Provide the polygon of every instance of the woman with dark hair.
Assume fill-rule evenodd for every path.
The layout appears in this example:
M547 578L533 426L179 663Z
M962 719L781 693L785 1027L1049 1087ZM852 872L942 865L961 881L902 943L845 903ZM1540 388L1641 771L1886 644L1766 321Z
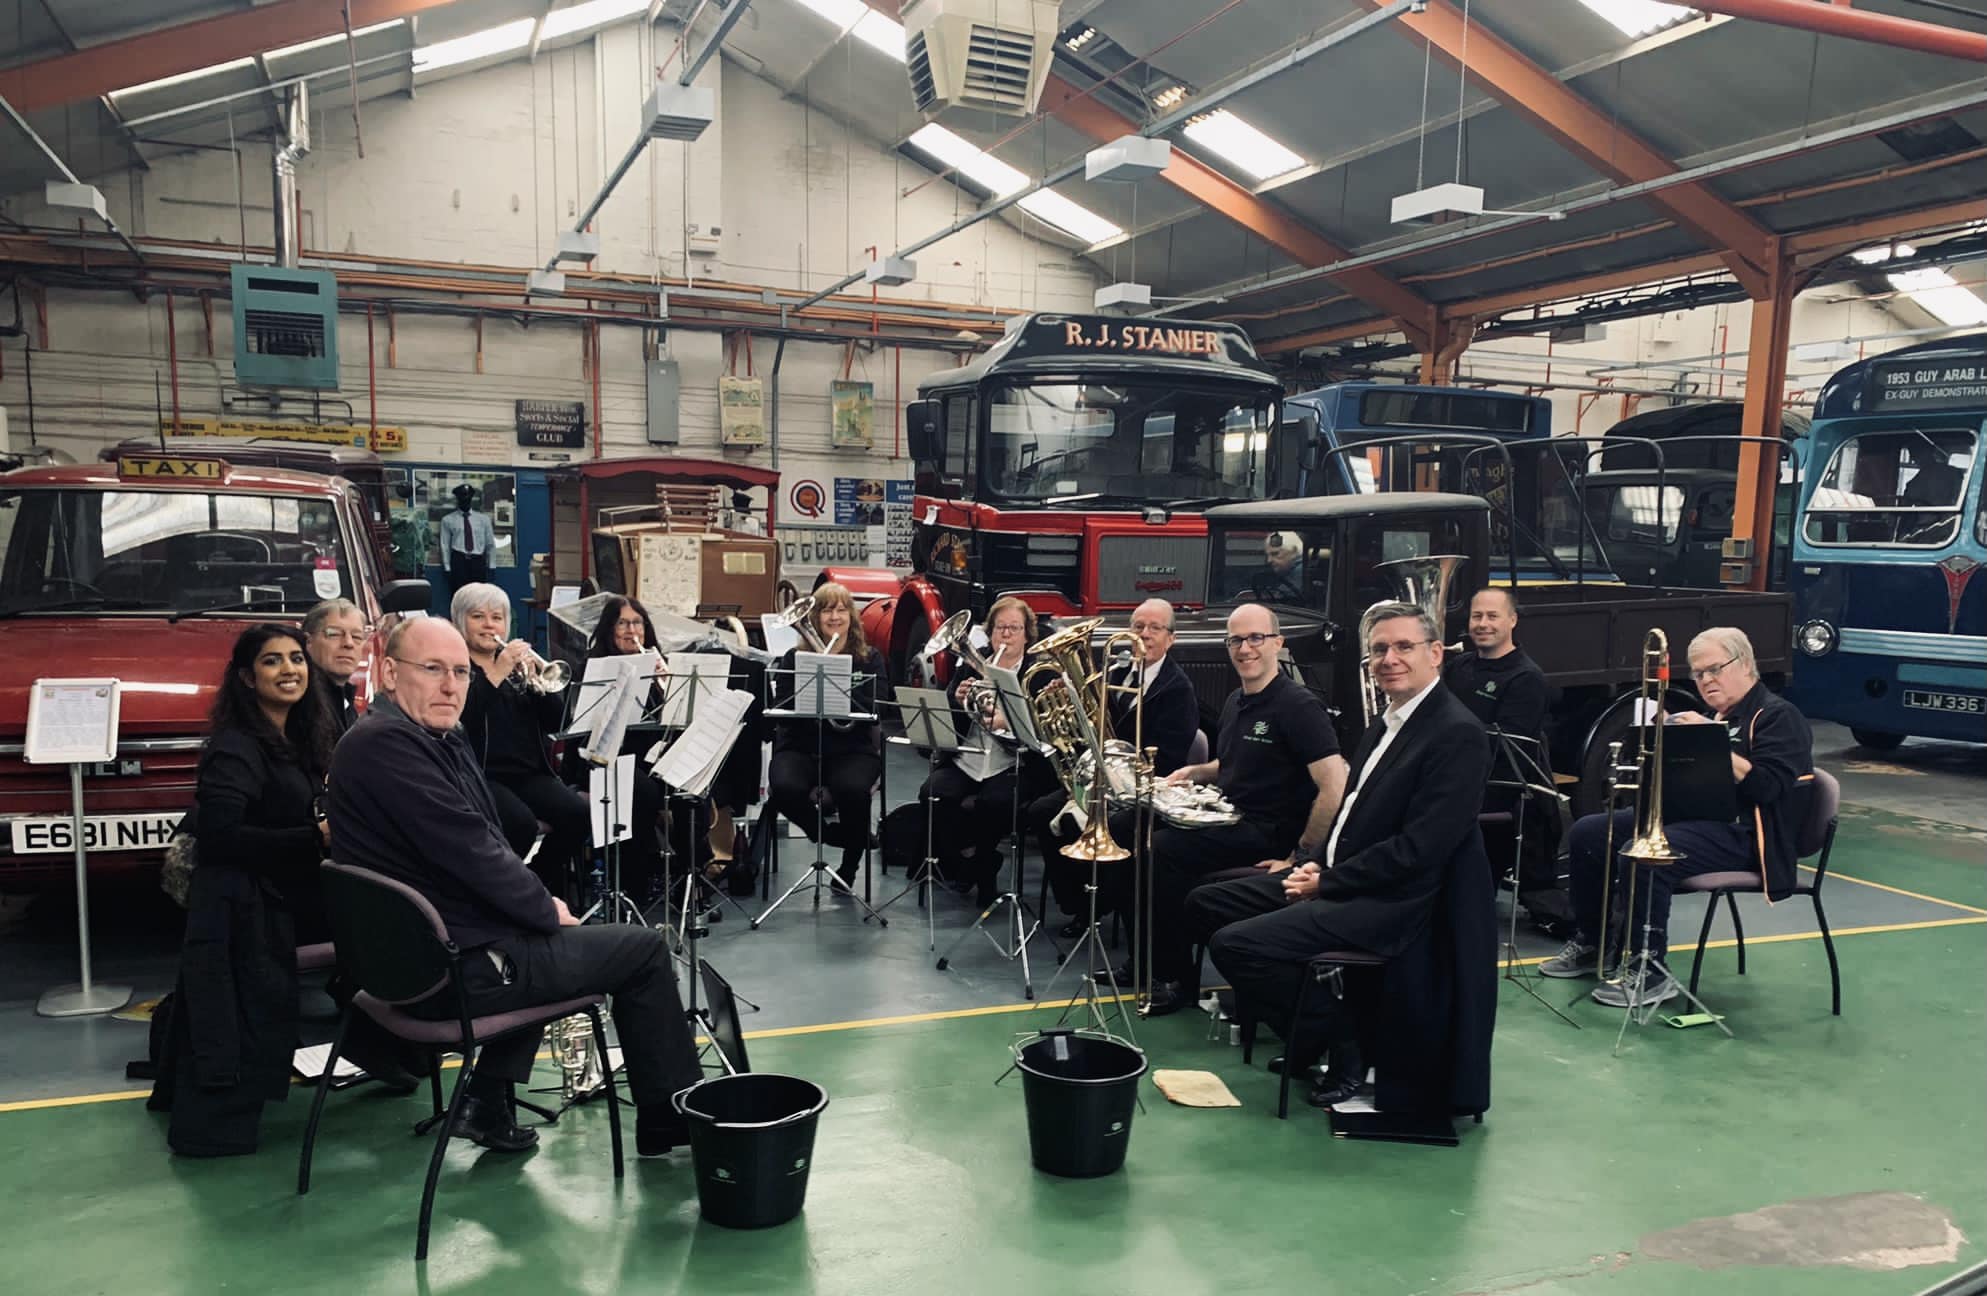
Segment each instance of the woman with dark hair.
M630 734L624 738L621 754L638 757L634 783L632 829L627 852L623 854L621 889L644 906L658 898L665 881L657 830L664 828L665 789L638 759L653 745L653 739ZM586 652L589 659L637 654L658 645L652 621L645 607L633 598L615 594L604 603ZM660 702L661 681L657 681L643 709L651 712Z
M773 807L811 840L831 841L839 840L843 857L838 873L844 883L853 883L869 843L870 794L883 769L877 721L836 722L789 718L775 724L767 794ZM883 661L866 643L849 590L832 581L815 589L808 624L814 640L851 659L855 681L847 704L850 712L874 714L875 683L882 677ZM774 669L788 708L797 686L793 674L796 656L790 652ZM839 830L827 820L839 819Z

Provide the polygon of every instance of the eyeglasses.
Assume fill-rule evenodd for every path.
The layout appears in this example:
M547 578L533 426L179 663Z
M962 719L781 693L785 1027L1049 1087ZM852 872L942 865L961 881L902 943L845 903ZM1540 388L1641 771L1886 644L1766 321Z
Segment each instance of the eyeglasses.
M1737 658L1730 658L1716 665L1700 668L1691 668L1690 673L1692 679L1699 682L1703 682L1716 678L1726 669L1736 662Z
M1272 639L1280 638L1280 634L1259 632L1245 635L1227 635L1224 641L1227 647L1232 650L1244 647L1259 648Z
M367 625L350 632L342 628L325 628L318 631L319 636L331 643L362 642L370 637L374 631L374 627Z
M1026 630L1024 624L1017 622L1012 623L997 623L992 628L992 633L1022 633Z
M450 677L458 684L467 685L472 677L470 666L448 666L440 663L416 662L406 659L396 657L392 659L419 673L431 682L440 682L444 676Z
M1172 626L1162 623L1139 621L1134 620L1129 627L1133 633L1155 632L1172 633Z
M1370 661L1379 662L1384 660L1391 652L1405 659L1418 647L1435 642L1432 638L1413 641L1398 641L1382 644L1373 644L1367 655Z
M618 620L614 626L618 629L640 630L643 626L643 622L638 618L636 619L626 619Z

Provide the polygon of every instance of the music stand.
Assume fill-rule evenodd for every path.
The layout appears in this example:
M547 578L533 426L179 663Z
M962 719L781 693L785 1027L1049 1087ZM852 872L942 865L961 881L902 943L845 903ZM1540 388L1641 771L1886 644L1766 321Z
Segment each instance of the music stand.
M792 708L776 708L768 704L762 713L770 719L811 719L815 725L817 776L824 763L823 737L825 725L832 720L875 723L879 718L876 714L854 712L852 696L859 673L851 669L847 685L827 673L824 654L803 654L815 658L811 666L803 666L798 658L791 668L768 667L767 676L768 703L772 701L775 677L783 673L793 679ZM749 924L751 930L757 930L803 887L811 887L814 910L819 911L822 891L840 889L870 917L875 917L881 927L889 922L824 860L825 806L818 800L814 806L816 818L815 853L807 874L800 877ZM804 677L810 691L803 697L800 684Z
M1013 769L1015 785L1011 803L1010 827L1015 857L1006 888L983 908L973 924L960 934L936 962L936 970L946 971L959 947L976 931L985 937L1005 962L1020 960L1026 1000L1035 999L1027 946L1041 928L1041 920L1020 895L1024 885L1025 836L1021 829L1022 783L1023 764L1029 746L1011 725L1007 734L988 731L993 740L1017 749ZM1003 715L1021 717L1028 702L1012 672L997 670L988 680L994 687ZM985 928L996 914L1007 915L1009 944L1005 944ZM1051 937L1051 944L1060 961L1060 950ZM1014 681L1011 694L1009 681Z
M595 717L584 754L590 777L597 772L602 780L599 795L601 840L595 843L600 852L604 889L580 917L581 925L602 914L604 921L629 921L645 925L643 910L622 889L620 844L631 835L631 825L625 822L620 793L620 760L629 760L632 780L633 758L619 756L620 738L626 731L629 710L639 704L629 696L634 684L631 672L623 672L601 682L606 692L588 711ZM615 740L610 744L602 742L603 734Z
M699 961L697 968L703 983L708 1010L703 1017L709 1049L715 1052L726 1074L738 1074L750 1071L745 1041L737 1006L742 1000L727 981L707 961Z
M1096 969L1100 960L1111 991L1107 1001L1114 1005L1127 1042L1138 1047L1130 1020L1137 1012L1127 1009L1124 988L1119 985L1108 950L1103 943L1098 922L1099 867L1103 861L1093 859L1085 889L1089 927L1068 956L1063 959L1044 993L1044 998L1053 997L1054 988L1064 971L1076 963L1080 953L1085 955L1085 971L1079 979L1079 987L1057 1020L1060 1027L1082 1003L1090 1019L1089 1028L1111 1036L1109 1015L1104 1011L1105 996L1100 994ZM1126 857L1136 870L1140 852L1147 847L1145 815L1150 813L1150 780L1142 780L1131 802L1134 809L1132 853ZM1111 800L1108 775L1100 763L1092 782L1093 804L1084 808L1086 815L1101 814L1108 825ZM1137 987L1133 985L1131 999L1136 1003ZM1149 929L1140 937L1149 943ZM1134 896L1138 892L1134 878Z
M1579 1030L1581 1024L1548 1001L1538 990L1539 975L1520 961L1516 941L1518 917L1518 881L1523 865L1527 808L1533 795L1541 793L1560 796L1547 773L1528 748L1538 748L1540 740L1523 735L1511 734L1494 725L1486 730L1493 744L1499 749L1513 777L1507 779L1491 778L1485 786L1517 790L1518 794L1513 813L1514 843L1512 865L1513 886L1509 919L1504 944L1503 977L1567 1024Z
M722 901L729 901L742 915L746 911L734 899L710 887L697 866L697 834L696 811L699 804L708 799L708 793L683 790L656 775L654 767L666 744L696 722L700 695L729 691L729 670L721 675L697 667L689 671L667 673L659 686L655 724L643 727L653 729L659 740L644 753L644 761L672 799L689 804L688 866L683 872L686 883L681 911L687 915L695 891L710 890L717 897L699 906L698 911L707 922L721 919ZM667 914L680 912L674 895L675 853L669 831L662 835L663 896L658 903L668 902ZM714 657L718 654L696 653L693 657ZM669 930L668 919L656 926ZM686 972L694 970L694 963L686 964ZM682 942L680 935L673 942L680 947Z
M904 734L885 737L885 743L926 750L928 771L927 787L939 768L941 755L983 752L983 748L963 746L958 740L955 717L949 696L938 690L898 687L895 700L877 704L895 710ZM899 893L875 908L879 915L916 890L920 906L927 912L928 950L935 950L935 886L938 861L935 852L935 817L932 799L925 798L925 851L922 867Z

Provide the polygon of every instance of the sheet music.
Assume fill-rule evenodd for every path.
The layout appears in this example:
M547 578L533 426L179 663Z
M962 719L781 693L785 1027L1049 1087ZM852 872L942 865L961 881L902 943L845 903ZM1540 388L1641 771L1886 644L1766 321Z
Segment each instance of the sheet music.
M607 697L593 709L593 728L588 741L582 748L582 757L596 764L604 764L617 756L622 745L626 729L639 715L650 684L648 677L639 677L625 672L606 688Z
M682 727L690 723L692 714L714 695L727 689L730 670L729 654L685 652L671 652L668 656L668 678L665 684L663 708L657 722L670 727Z
M851 694L853 679L853 658L843 654L797 653L794 658L795 684L793 710L807 716L830 718L846 717L851 714Z
M330 1045L325 1044L297 1048L293 1055L293 1068L303 1079L316 1080L322 1076L330 1053ZM340 1057L333 1072L333 1083L355 1080L367 1074L347 1057Z
M628 840L632 835L634 775L635 757L628 755L614 758L611 765L597 766L589 771L588 797L593 845L602 848L613 842ZM603 797L610 795L606 779L613 778L610 804L603 804ZM610 810L614 823L609 821Z
M652 761L651 776L682 792L700 796L705 794L743 729L744 719L754 699L751 694L740 690L723 689L707 694L700 702L694 718L685 730Z
M612 695L614 682L624 677L647 679L653 678L662 655L654 649L644 649L640 653L591 658L586 661L569 728L575 730L593 723L595 709Z
M913 746L927 750L954 751L958 746L950 700L941 690L897 686L894 691L894 700L900 708L906 735Z
M1015 738L1028 750L1041 751L1042 743L1034 727L1032 710L1028 703L1027 694L1020 682L1017 671L989 663L985 678L996 686L1001 709Z
M766 651L776 659L799 647L802 638L792 625L780 623L776 614L768 613L760 616Z

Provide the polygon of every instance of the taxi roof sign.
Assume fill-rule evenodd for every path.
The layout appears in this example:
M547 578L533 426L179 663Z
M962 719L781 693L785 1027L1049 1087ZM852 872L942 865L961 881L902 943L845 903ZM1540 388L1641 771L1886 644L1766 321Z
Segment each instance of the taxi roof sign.
M116 462L120 477L161 479L221 480L228 465L222 458L144 453L121 455Z

